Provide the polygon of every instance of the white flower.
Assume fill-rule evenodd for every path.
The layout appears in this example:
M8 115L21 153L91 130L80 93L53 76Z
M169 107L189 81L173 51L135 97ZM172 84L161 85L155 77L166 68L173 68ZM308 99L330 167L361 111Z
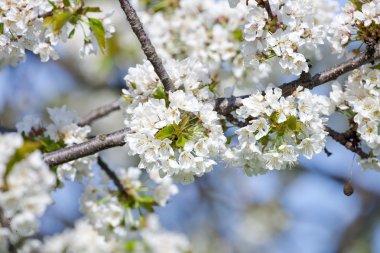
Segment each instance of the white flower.
M245 121L250 118L248 125L239 129L234 133L238 135L237 144L232 143L232 148L225 157L230 164L244 168L248 175L259 174L265 173L265 169L269 170L278 169L284 169L291 166L296 162L299 155L303 155L309 159L315 154L321 152L324 146L325 140L327 134L324 130L324 124L327 120L323 116L329 114L330 101L325 97L314 95L307 89L300 88L295 91L292 96L282 97L282 91L278 88L266 88L264 97L261 93L254 94L247 98L242 100L242 106L235 112Z

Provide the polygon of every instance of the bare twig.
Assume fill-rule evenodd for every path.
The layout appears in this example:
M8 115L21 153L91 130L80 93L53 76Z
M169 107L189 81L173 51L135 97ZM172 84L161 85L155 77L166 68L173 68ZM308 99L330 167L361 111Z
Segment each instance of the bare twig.
M335 66L331 68L314 75L309 80L305 80L305 78L300 78L294 81L281 85L280 87L282 90L284 96L288 96L292 94L296 90L298 86L302 86L306 88L311 89L315 87L330 81L334 80L338 77L355 69L363 65L371 62L380 58L380 44L375 48L369 47L363 52L342 63Z
M158 56L155 49L146 33L145 32L142 24L136 12L128 0L119 0L121 6L133 31L137 37L141 44L142 49L150 62L153 66L156 73L160 79L164 86L166 92L174 89L174 86L170 78L163 65L161 60Z
M113 112L119 110L120 108L121 99L119 99L110 104L102 106L98 108L97 108L81 118L78 124L80 126L89 125L94 121L108 115Z
M355 134L356 136L356 132L351 134L351 130L345 133L339 133L332 129L328 127L325 127L325 130L328 132L329 136L339 143L341 144L351 151L357 154L363 159L369 158L369 155L362 150L359 146L358 140L356 139L357 137L352 135Z
M15 132L18 130L14 129L13 129L5 127L0 126L0 133L6 133Z
M270 4L268 0L257 0L258 5L264 7L267 12L268 16L271 20L275 18L275 16L272 11L271 8Z
M106 135L99 135L85 142L71 146L60 149L53 152L47 153L43 155L43 158L46 163L51 166L55 166L61 164L87 156L91 155L103 150L114 147L121 146L125 145L125 135L131 131L126 128Z
M99 155L97 160L100 167L114 183L120 193L125 199L129 199L131 197L124 188L121 182L114 171L112 171L109 167Z

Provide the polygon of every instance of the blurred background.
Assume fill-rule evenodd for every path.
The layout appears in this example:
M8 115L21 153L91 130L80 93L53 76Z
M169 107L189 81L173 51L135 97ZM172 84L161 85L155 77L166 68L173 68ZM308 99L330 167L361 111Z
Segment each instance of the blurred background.
M312 160L302 159L298 167L290 171L274 171L262 176L247 177L241 168L227 168L221 163L210 173L196 180L194 184L183 186L179 184L180 191L166 207L156 209L165 228L185 233L190 239L194 251L199 253L214 252L228 253L233 252L275 252L314 253L353 252L357 253L380 252L380 174L372 171L362 172L356 165L356 156L334 141L328 138L327 149L332 153L329 157L326 152L316 155ZM26 115L45 116L45 108L67 104L69 108L75 109L81 115L99 106L112 102L118 98L125 84L123 79L129 68L140 62L143 56L137 42L116 1L100 1L92 1L103 9L116 10L112 18L117 32L109 42L109 47L105 54L79 59L80 40L67 42L58 49L61 60L42 63L34 54L28 54L26 62L0 71L0 126L11 128ZM72 226L81 215L79 211L79 203L82 187L79 183L66 183L65 187L54 192L55 204L51 205L42 219L41 235L52 235ZM124 148L115 148L101 153L105 160L115 169L138 164L136 158L128 156ZM106 133L123 128L122 112L116 112L111 115L93 124L94 134ZM312 62L314 73L339 61L326 50L323 54L328 60L324 60L323 65L316 61ZM349 127L346 121L341 115L336 114L331 117L329 125L336 130L343 131ZM274 71L270 81L278 84L294 78ZM351 197L343 195L343 186L351 180L355 191ZM320 94L327 94L329 90L329 83L313 90ZM250 87L244 87L244 91L249 93Z

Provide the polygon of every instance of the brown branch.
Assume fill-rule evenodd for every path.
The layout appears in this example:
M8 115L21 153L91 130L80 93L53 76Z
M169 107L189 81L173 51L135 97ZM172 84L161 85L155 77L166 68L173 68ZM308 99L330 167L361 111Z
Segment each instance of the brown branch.
M258 7L259 6L264 7L267 12L268 16L271 20L275 18L275 16L272 11L271 8L270 4L268 0L257 0Z
M85 142L71 146L60 149L49 153L45 153L43 156L44 161L51 167L94 154L102 150L114 147L121 146L125 145L125 135L131 131L126 128L106 135L99 135Z
M350 131L350 130L344 133L339 133L332 129L328 127L325 127L325 130L328 132L329 136L339 143L341 144L349 150L357 154L363 159L369 158L369 155L362 150L359 146L359 140L357 139L356 132Z
M82 117L78 123L79 126L89 125L94 121L108 115L113 112L119 110L120 108L121 99L119 99L108 105L105 105L95 109L86 115Z
M13 129L5 127L0 126L0 133L4 133L17 132L17 130L15 129Z
M287 83L281 85L280 87L282 90L284 96L288 96L292 94L296 90L298 86L301 86L310 89L333 80L344 74L349 72L363 65L371 62L380 58L380 44L375 47L377 48L369 47L363 52L342 63L335 66L331 68L314 75L309 80L305 80L305 78L300 78L294 81Z
M100 167L114 183L118 190L122 196L122 197L126 199L130 199L131 197L124 188L123 184L121 182L114 171L112 171L109 167L99 155L97 160Z
M119 0L121 7L126 15L128 21L133 31L137 37L141 44L142 49L147 57L153 66L156 73L160 79L164 86L166 92L174 89L174 86L170 78L163 65L161 60L158 56L155 49L146 33L145 32L142 24L136 12L128 0Z

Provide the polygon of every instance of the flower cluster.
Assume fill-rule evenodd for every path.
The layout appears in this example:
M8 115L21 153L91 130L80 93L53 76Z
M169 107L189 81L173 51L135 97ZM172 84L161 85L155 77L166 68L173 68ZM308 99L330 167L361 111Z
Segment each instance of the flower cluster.
M241 25L244 21L248 11L244 5L234 9L229 8L228 4L224 1L208 0L180 0L177 6L172 6L170 10L157 12L152 14L150 9L141 12L142 18L148 33L158 51L159 55L165 58L183 59L187 57L193 57L198 59L207 67L213 80L220 82L223 87L230 86L231 82L238 86L247 85L258 84L260 80L268 76L270 69L266 68L259 71L254 71L243 66L243 58L240 52L240 44L242 40L242 34Z
M342 13L338 14L334 19L329 30L329 40L337 53L342 53L344 47L348 45L351 42L359 40L371 45L378 43L380 36L380 1L376 0L372 1L354 1L350 0L344 7Z
M308 63L303 51L317 48L317 45L324 44L324 39L327 35L323 25L313 17L316 13L311 0L291 0L287 1L281 0L274 0L269 2L271 10L271 15L268 14L263 1L251 1L249 13L244 26L244 41L242 47L242 51L246 65L261 69L266 68L269 59L276 57L280 58L279 63L281 67L292 74L299 75L303 72L309 72ZM236 5L239 1L230 1L232 6Z
M320 152L323 149L327 133L324 130L324 125L327 119L322 116L330 113L330 103L327 97L314 95L308 90L299 89L291 96L283 97L281 89L275 88L267 88L264 96L260 91L241 101L243 106L236 111L237 115L246 121L248 125L237 130L238 140L238 146L226 153L226 159L232 159L235 165L243 166L248 174L264 173L268 170L279 169L283 169L292 165L297 161L299 155L303 155L309 159L315 154Z
M344 92L339 84L334 85L331 93L330 94L331 99L340 111L353 118L353 120L356 125L356 130L364 144L370 148L370 158L360 162L363 169L370 168L380 170L380 161L376 158L380 156L380 71L376 69L372 69L367 66L363 67L354 71L348 78L345 84L345 88Z
M75 112L67 109L66 106L59 108L49 108L47 109L51 123L45 126L42 123L39 119L31 116L27 116L20 122L16 126L19 133L23 133L27 139L38 141L43 145L42 151L50 152L63 147L81 143L86 140L88 135L91 131L90 126L78 126L79 118ZM92 175L91 166L97 156L91 156L82 158L58 166L57 171L58 179L62 182L66 179L75 180L81 180L83 177Z
M157 173L151 172L150 178L153 179L153 184L147 185L143 185L144 178L140 169L132 167L128 169L118 169L116 174L122 185L124 190L128 195L128 200L123 196L116 190L109 187L110 181L108 177L104 175L101 183L101 187L93 182L87 184L84 194L81 201L81 208L90 222L97 231L108 239L121 240L128 240L131 229L139 227L139 219L134 218L134 208L145 209L150 212L154 205L158 205L165 206L170 197L176 194L178 191L177 187L173 184L171 177L160 178Z
M166 175L173 176L184 183L193 181L194 175L200 176L211 170L217 156L223 149L226 140L217 114L213 109L214 105L213 96L208 85L210 81L205 70L199 62L187 59L182 61L168 61L166 65L167 70L175 86L176 90L167 95L163 90L162 85L152 69L151 65L147 62L130 71L126 77L128 89L123 91L125 100L132 103L126 103L126 116L125 123L132 133L126 135L126 141L130 155L139 155L141 160L138 168L144 168L150 171L158 170L162 177Z
M39 224L38 220L44 212L46 208L52 201L50 193L54 188L56 182L55 175L50 171L48 166L43 161L40 151L37 150L38 146L32 142L23 140L22 136L16 133L0 135L0 222L0 235L13 243L17 243L21 238L32 235L38 228Z
M94 253L92 252L107 253L111 252L118 253L128 252L133 253L183 253L190 252L190 247L188 239L182 234L167 231L160 226L157 216L152 214L146 217L144 224L142 224L140 233L126 241L106 240L103 236L98 234L88 222L88 220L84 219L77 221L74 228L65 231L61 234L45 238L43 242L36 239L30 239L25 242L20 251L21 252L30 252L53 253L71 252Z
M28 50L40 56L42 62L47 62L51 57L54 61L58 56L53 46L57 45L60 40L65 41L73 36L78 25L81 24L83 28L87 27L85 33L85 44L82 51L86 53L93 52L97 47L105 48L105 38L109 36L114 30L107 16L103 18L91 18L86 15L92 12L100 12L100 9L96 7L87 7L83 6L83 1L41 0L25 1L9 0L0 2L0 57L2 60L0 63L0 69L9 64L15 65L25 59L25 50ZM91 46L92 50L88 50ZM82 22L85 20L89 22Z

